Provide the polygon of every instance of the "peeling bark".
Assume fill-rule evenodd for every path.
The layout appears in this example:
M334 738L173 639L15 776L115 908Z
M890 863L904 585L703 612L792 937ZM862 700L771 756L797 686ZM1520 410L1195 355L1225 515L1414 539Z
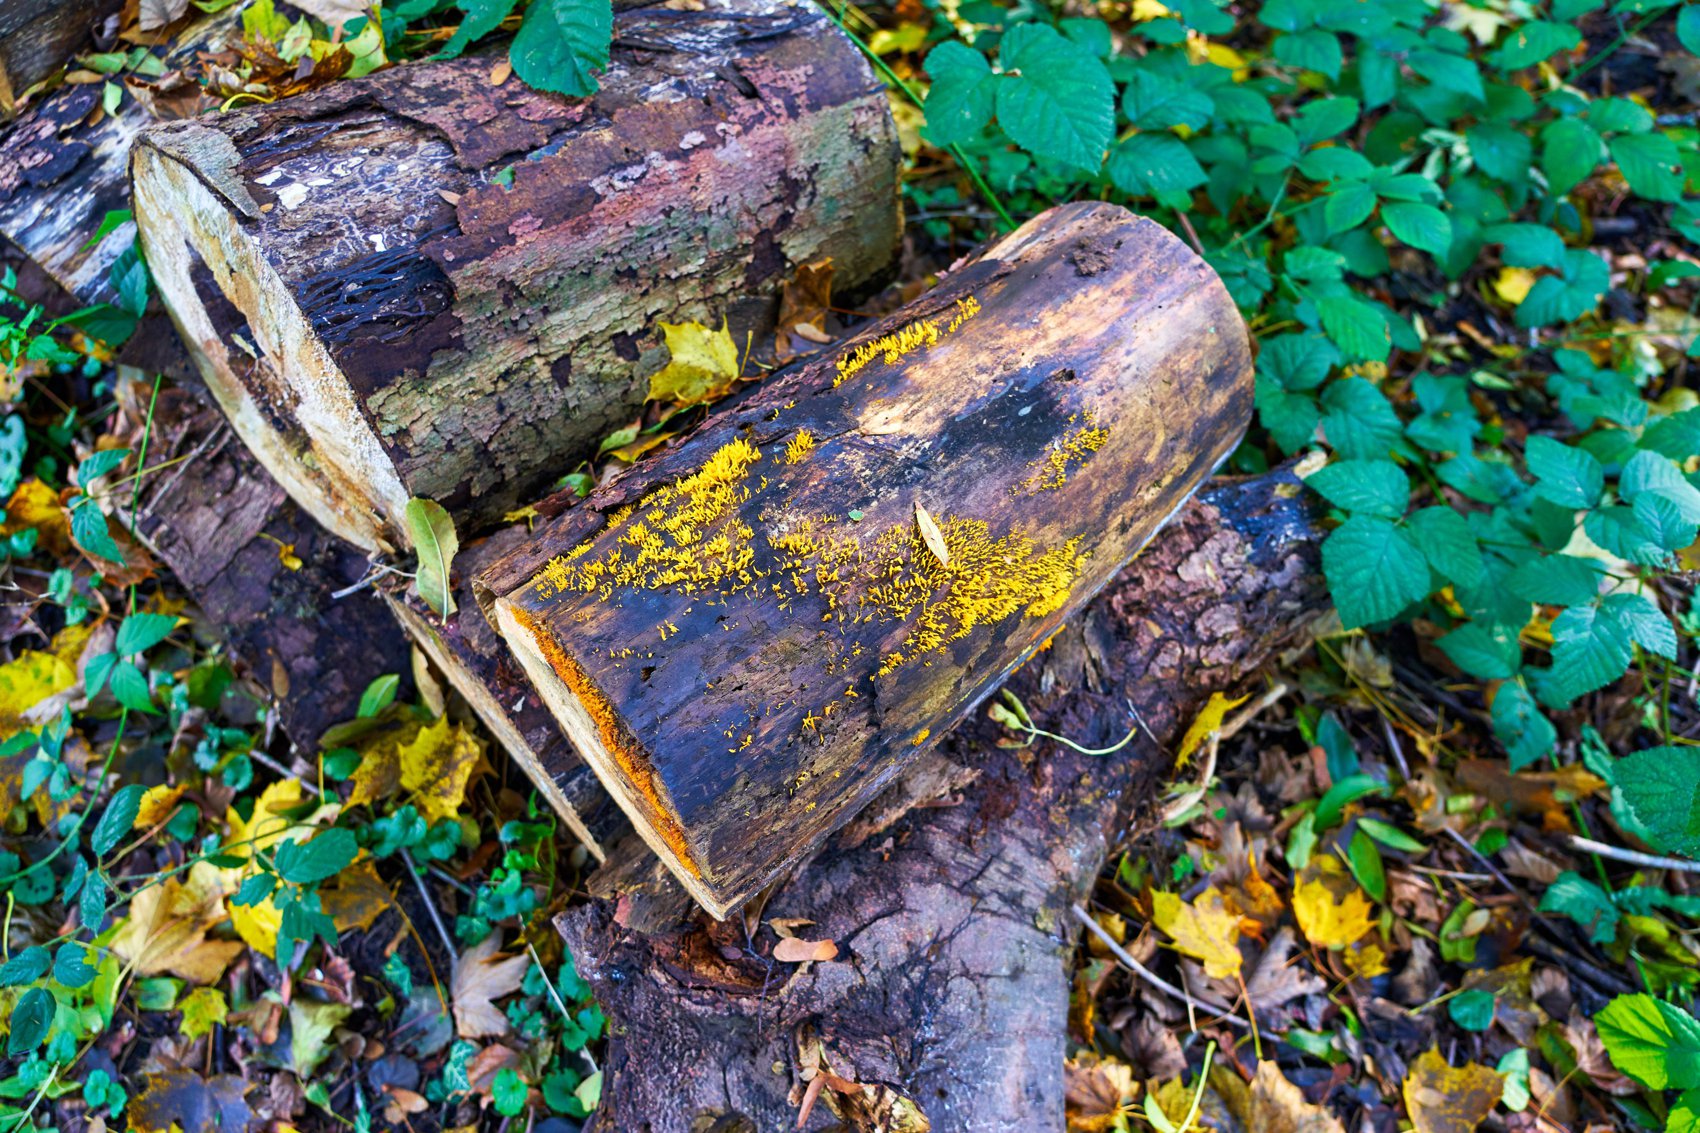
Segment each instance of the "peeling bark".
M743 405L717 415L685 445L641 466L538 535L481 581L503 635L578 749L692 896L722 918L858 812L1077 612L1185 500L1237 443L1251 414L1252 370L1245 332L1231 299L1210 268L1161 226L1108 204L1058 207L997 243L926 296L835 351L772 378Z
M1129 728L1128 704L1144 725L1129 746L1112 756L1088 756L1042 741L1030 748L999 747L1000 730L981 717L962 725L870 811L881 821L858 824L857 841L842 835L773 889L747 937L743 925L716 924L697 912L681 924L667 917L687 905L675 886L618 855L597 877L625 870L602 899L568 910L556 923L611 1020L613 1037L595 1129L601 1133L751 1133L794 1128L811 1062L864 1087L856 1096L823 1090L806 1129L833 1129L832 1110L850 1127L1003 1133L1061 1133L1070 953L1080 932L1067 910L1087 895L1108 854L1134 822L1146 822L1176 742L1211 691L1237 689L1278 650L1301 639L1326 602L1310 510L1290 474L1205 491L1010 683L1042 727L1094 748L1115 744ZM799 936L836 941L837 959L804 967L772 961L773 918L800 918ZM958 785L947 805L904 810L941 782Z
M791 266L829 256L845 286L867 282L887 266L899 236L896 136L885 94L858 51L814 6L772 0L714 0L700 13L642 6L616 15L614 60L595 97L575 101L491 81L489 56L401 67L268 106L148 130L132 163L138 219L156 279L210 386L245 440L297 500L330 529L367 549L403 544L400 513L411 495L436 499L468 530L538 495L641 407L649 377L663 362L658 321L731 319L736 333L764 324Z

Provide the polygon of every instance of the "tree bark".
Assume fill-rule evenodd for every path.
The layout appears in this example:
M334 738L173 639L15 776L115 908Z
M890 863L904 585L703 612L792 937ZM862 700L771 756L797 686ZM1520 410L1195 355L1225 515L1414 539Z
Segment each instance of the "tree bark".
M53 75L90 37L95 24L123 6L119 0L8 0L0 5L0 120L11 116L17 99L28 89Z
M887 266L899 238L896 135L885 94L856 48L814 7L767 0L711 0L700 13L650 5L616 15L614 61L593 98L573 101L492 80L489 55L397 68L269 106L153 128L136 147L132 169L138 220L155 278L213 390L243 438L292 495L328 528L366 549L406 545L400 516L408 497L426 496L446 506L466 531L538 496L638 411L662 358L658 320L731 320L739 341L766 321L791 266L829 256L847 288L870 280Z
M578 749L687 891L722 918L855 814L1048 639L1125 564L1239 441L1252 409L1252 368L1245 331L1229 295L1209 267L1162 227L1113 205L1083 204L1055 208L999 242L919 302L868 329L839 350L772 378L740 408L718 415L685 445L635 469L480 580L501 632Z
M1008 736L982 716L962 725L857 823L775 888L749 928L695 919L656 925L667 885L632 868L600 898L557 919L577 965L610 1017L612 1038L595 1130L601 1133L751 1133L794 1128L809 1066L820 1065L859 1088L822 1090L806 1129L835 1128L828 1110L854 1129L1062 1133L1070 955L1080 927L1069 916L1132 821L1149 821L1175 744L1210 692L1238 688L1279 649L1302 640L1325 600L1310 509L1288 473L1206 491L1006 686L1021 697L1039 725L1089 747L1113 746L1129 730L1129 706L1140 723L1132 741L1112 756L1087 755L1044 741L1023 749L999 745ZM803 939L835 941L836 959L801 967L772 960L773 922L787 917ZM944 805L903 810L944 783L959 792Z

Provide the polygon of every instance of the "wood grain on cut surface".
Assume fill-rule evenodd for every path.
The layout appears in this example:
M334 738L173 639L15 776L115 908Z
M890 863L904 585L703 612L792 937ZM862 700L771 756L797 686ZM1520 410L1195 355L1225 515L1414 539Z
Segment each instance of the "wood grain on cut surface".
M1035 650L1125 563L1237 443L1250 415L1251 367L1245 331L1225 290L1207 266L1158 225L1110 205L1058 207L1008 236L924 298L829 355L779 376L743 406L715 417L691 442L635 471L492 568L478 585L500 628L576 744L686 888L720 917L843 823Z
M736 333L763 325L792 266L829 256L840 284L854 286L885 270L899 238L896 135L885 94L856 48L813 5L776 0L711 0L702 11L636 7L616 16L614 58L597 96L575 101L492 80L493 55L401 67L277 104L155 128L137 146L133 169L138 220L161 291L236 428L289 491L330 528L366 548L401 543L399 513L411 495L441 502L467 529L542 493L642 406L649 376L665 362L657 322L731 318Z

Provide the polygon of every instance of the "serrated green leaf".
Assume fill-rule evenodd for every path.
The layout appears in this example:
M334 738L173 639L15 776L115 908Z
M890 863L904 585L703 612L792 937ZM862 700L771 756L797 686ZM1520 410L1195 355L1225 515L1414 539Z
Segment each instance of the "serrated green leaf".
M1363 223L1373 214L1377 201L1375 191L1366 183L1359 181L1351 181L1340 184L1330 191L1324 203L1324 218L1329 235L1342 233Z
M1409 501L1410 487L1407 475L1392 461L1382 460L1342 460L1331 463L1309 477L1305 483L1336 506L1350 512L1395 519L1403 515Z
M596 73L608 67L612 32L612 6L610 0L531 0L508 53L516 75L534 89L555 92L571 97L585 97L598 91Z
M1593 1018L1608 1055L1618 1070L1652 1089L1691 1089L1700 1086L1700 1023L1684 1009L1643 994L1617 996Z
M996 112L999 123L1013 141L1031 154L1088 172L1097 171L1114 136L1114 87L1101 60L1044 24L1019 24L1007 31L1000 48L1000 62L1003 72L996 87Z
M1605 565L1596 559L1559 554L1529 560L1512 571L1505 583L1507 590L1519 598L1542 605L1561 606L1581 606L1593 601L1605 576Z
M1638 196L1657 201L1675 201L1681 198L1684 185L1682 160L1674 142L1663 133L1621 134L1609 140L1608 148L1629 186Z
M1533 159L1533 146L1528 134L1517 128L1501 123L1483 123L1466 129L1465 136L1471 155L1479 169L1490 177L1508 184L1518 184L1527 180Z
M1308 147L1349 130L1358 120L1361 108L1357 99L1339 96L1315 100L1304 105L1290 122L1300 146Z
M1260 374L1255 382L1255 402L1259 420L1284 453L1292 454L1311 442L1321 419L1321 412L1315 398L1305 392L1288 392L1272 381Z
M1449 249L1452 241L1452 229L1450 221L1441 210L1431 205L1406 202L1396 202L1382 205L1381 217L1395 237L1410 246L1441 257Z
M276 849L276 865L279 876L292 884L311 884L329 879L352 863L358 851L358 844L352 831L340 828L332 828L321 832L306 842L292 840L279 843Z
M17 1057L35 1051L47 1037L56 1012L56 1003L53 996L47 989L38 987L26 990L13 1007L9 1020L7 1051L10 1056Z
M1623 676L1634 657L1628 626L1602 613L1602 609L1588 606L1573 606L1562 611L1553 623L1552 675L1557 693L1567 701L1609 685Z
M1511 770L1518 771L1539 761L1551 752L1556 741L1556 729L1540 710L1533 697L1521 682L1506 682L1494 694L1491 716L1495 736L1506 749Z
M0 988L17 987L32 983L41 978L50 968L52 959L47 950L39 946L30 946L13 956L0 966Z
M80 988L93 981L97 973L96 966L88 962L89 953L86 945L76 941L68 941L61 944L54 957L54 980L67 988Z
M70 527L72 536L77 545L93 556L121 565L125 563L121 550L111 536L106 515L97 504L85 496L75 501L70 510Z
M1442 89L1460 94L1477 102L1485 101L1485 93L1480 73L1475 63L1467 57L1429 48L1420 48L1409 53L1407 63L1414 72Z
M946 147L972 141L990 121L995 109L995 78L990 64L980 52L953 40L948 40L934 47L926 56L925 66L932 83L924 104L926 118L925 135L935 146Z
M126 617L117 631L114 648L119 655L126 656L142 653L166 639L175 628L179 619L173 615L146 613L135 613Z
M1206 183L1208 177L1182 141L1166 133L1140 133L1122 141L1111 151L1106 170L1116 188L1130 196L1143 197L1190 190Z
M1506 223L1489 226L1483 233L1484 240L1504 245L1503 261L1510 266L1530 268L1543 267L1562 269L1564 263L1565 247L1558 233L1544 226L1530 223Z
M1589 251L1578 249L1567 249L1562 274L1539 278L1515 311L1515 321L1521 327L1535 327L1576 320L1593 311L1610 285L1609 269L1603 260Z
M1408 607L1428 597L1430 572L1421 552L1405 533L1386 520L1365 516L1354 516L1328 536L1322 547L1324 572L1344 625L1349 628L1392 619Z
M1588 932L1590 940L1596 943L1609 943L1616 940L1619 913L1609 893L1573 871L1565 871L1549 884L1540 901L1539 911L1569 917Z
M1574 25L1544 20L1532 20L1510 31L1501 45L1491 56L1494 65L1504 70L1516 70L1535 65L1560 52L1574 49L1581 41L1580 31Z
M110 685L113 696L122 705L135 711L156 714L158 710L154 705L151 691L147 677L133 661L123 660L112 667L110 674Z
M1467 521L1456 511L1446 506L1433 506L1418 510L1407 518L1406 527L1434 572L1448 581L1461 586L1472 587L1480 582L1484 570L1480 549Z
M1483 680L1504 680L1515 676L1521 667L1521 646L1514 631L1505 627L1493 627L1471 622L1460 626L1437 640L1436 644L1457 667L1468 674Z
M133 828L145 789L141 784L131 783L120 787L114 794L90 838L90 844L96 856L104 856L116 847L126 834Z
M1263 341L1257 360L1257 370L1288 390L1310 390L1322 384L1334 367L1340 364L1340 351L1321 334L1283 334Z
M1402 429L1396 413L1383 394L1367 379L1354 377L1332 382L1322 391L1323 427L1328 441L1341 456L1348 458L1384 458L1399 443Z
M1165 76L1143 70L1134 73L1123 92L1122 109L1132 125L1141 130L1162 130L1180 126L1197 129L1207 124L1214 113L1214 106L1206 93Z
M1300 69L1319 72L1334 80L1339 78L1343 62L1343 53L1338 37L1328 31L1314 28L1279 36L1275 41L1273 51L1275 58L1283 64Z
M1581 448L1564 444L1544 435L1533 435L1528 438L1525 448L1526 461L1530 471L1537 477L1536 494L1562 507L1577 509L1592 507L1597 503L1604 487L1604 468L1592 454Z
M1672 660L1676 658L1677 640L1674 627L1658 605L1645 595L1637 593L1617 593L1605 596L1600 605L1600 614L1620 626L1635 644L1648 651Z
M1625 464L1619 476L1619 491L1623 498L1633 503L1647 493L1661 496L1677 507L1685 521L1700 522L1700 490L1690 483L1673 460L1659 453L1643 450L1635 453Z
M1600 161L1602 144L1598 134L1588 123L1578 118L1569 117L1556 119L1543 128L1541 135L1542 154L1541 167L1551 191L1559 195L1567 193L1591 174Z

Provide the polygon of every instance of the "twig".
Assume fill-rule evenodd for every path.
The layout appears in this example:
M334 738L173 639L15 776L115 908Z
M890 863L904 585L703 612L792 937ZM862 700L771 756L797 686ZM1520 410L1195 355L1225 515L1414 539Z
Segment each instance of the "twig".
M385 574L392 574L410 579L415 576L382 563L370 563L370 568L362 578L348 586L331 593L330 598L335 599L344 598L370 586Z
M1197 999L1153 973L1139 962L1108 934L1090 915L1082 905L1076 904L1071 907L1075 916L1118 960L1151 985L1192 1008L1218 1013L1220 1018L1238 1027L1250 1029L1251 1023L1227 1012L1227 1006Z
M1284 681L1277 680L1267 691L1224 722L1219 731L1219 741L1230 740L1253 721L1258 716L1281 699L1292 690Z
M457 951L437 909L436 904L429 892L422 875L411 856L410 851L403 847L401 853L435 927L451 959L457 955Z
M1666 869L1691 873L1700 873L1700 862L1650 854L1614 846L1576 835L1569 835L1568 840L1574 848L1623 862L1649 868Z

